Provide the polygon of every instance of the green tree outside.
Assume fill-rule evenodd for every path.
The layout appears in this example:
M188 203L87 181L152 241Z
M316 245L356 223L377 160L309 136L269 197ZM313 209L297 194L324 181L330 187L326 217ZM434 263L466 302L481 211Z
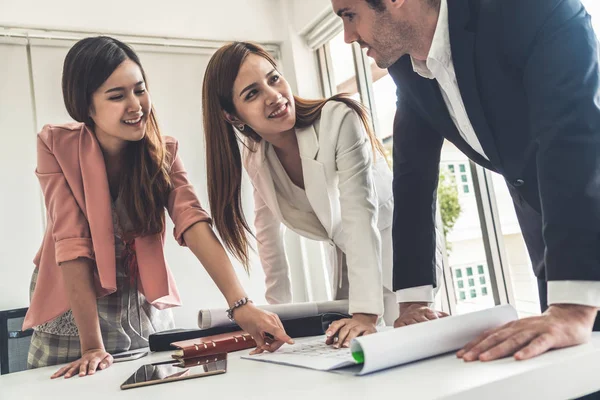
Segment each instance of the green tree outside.
M451 251L451 244L447 240L447 236L454 226L462 210L459 201L458 190L456 184L454 175L448 172L445 168L441 168L439 177L437 195L440 208L444 236L447 252ZM391 169L393 164L392 151L392 147L391 142L384 143L385 157Z
M451 252L451 245L447 240L447 236L454 226L461 212L461 207L459 201L455 178L453 174L449 174L447 170L443 168L441 168L439 177L437 195L440 208L444 236L446 244L447 250Z

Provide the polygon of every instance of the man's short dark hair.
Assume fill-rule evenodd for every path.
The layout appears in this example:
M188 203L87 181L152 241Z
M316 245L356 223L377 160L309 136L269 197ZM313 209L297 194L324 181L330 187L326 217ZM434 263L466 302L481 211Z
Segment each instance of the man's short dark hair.
M385 10L385 7L381 1L382 0L366 0L369 5L373 10L377 11L381 11Z
M385 6L383 5L382 0L366 0L370 8L374 9L376 11L380 12L385 10Z
M370 8L374 9L376 11L381 12L385 10L385 7L382 1L383 0L366 0ZM440 4L440 0L422 0L429 4L429 6L437 8Z

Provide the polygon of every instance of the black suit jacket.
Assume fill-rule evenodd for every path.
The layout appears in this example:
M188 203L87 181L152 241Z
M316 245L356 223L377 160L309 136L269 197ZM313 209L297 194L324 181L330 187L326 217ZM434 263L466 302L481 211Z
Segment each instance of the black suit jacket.
M461 137L450 117L436 81L423 78L413 71L409 56L402 57L389 70L398 88L398 106L394 127L394 290L429 284L435 284L435 238L434 229L435 201L441 148L444 137L452 142L475 162L504 176L516 202L523 202L539 213L536 228L521 217L521 228L530 252L535 229L543 234L542 252L545 265L535 271L537 276L549 280L600 280L600 76L597 41L588 15L579 0L448 0L449 26L452 55L460 92L468 115L489 162L475 152Z

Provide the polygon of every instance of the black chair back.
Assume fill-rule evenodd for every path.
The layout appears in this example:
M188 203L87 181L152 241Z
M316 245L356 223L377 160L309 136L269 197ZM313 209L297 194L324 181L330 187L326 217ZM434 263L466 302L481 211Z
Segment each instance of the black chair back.
M27 359L31 337L33 330L29 329L25 331L21 330L24 318L28 308L22 308L10 310L0 311L0 375L21 371L27 369Z

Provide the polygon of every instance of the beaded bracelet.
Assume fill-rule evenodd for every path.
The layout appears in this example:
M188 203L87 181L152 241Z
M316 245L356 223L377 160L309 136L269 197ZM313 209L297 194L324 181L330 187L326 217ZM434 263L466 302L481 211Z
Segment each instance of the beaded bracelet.
M231 308L227 309L227 315L230 321L235 323L235 321L233 317L233 311L238 308L248 303L252 303L252 300L249 300L248 296L243 298L235 302Z

